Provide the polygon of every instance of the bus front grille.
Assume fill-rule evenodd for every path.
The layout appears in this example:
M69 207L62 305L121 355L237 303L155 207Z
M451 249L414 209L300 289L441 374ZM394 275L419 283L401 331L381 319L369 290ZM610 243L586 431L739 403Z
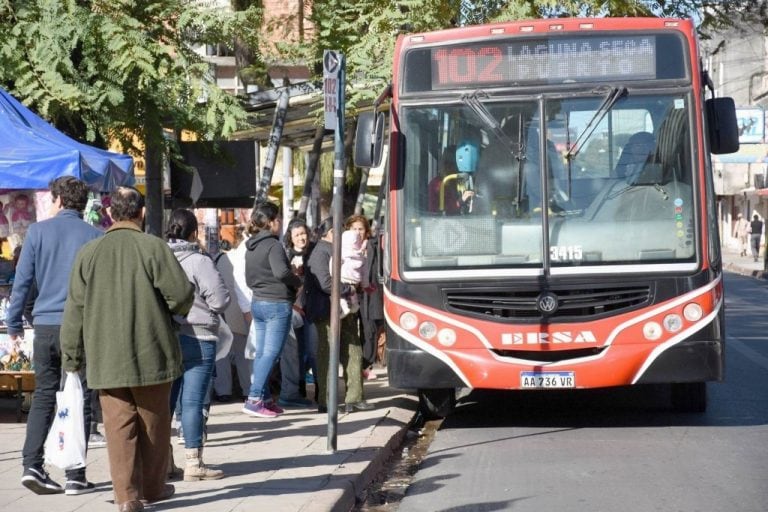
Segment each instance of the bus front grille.
M649 303L651 299L651 287L647 285L573 288L553 288L546 290L557 297L557 309L552 313L545 316L538 310L537 303L543 290L537 289L485 289L481 290L461 289L444 289L444 295L448 309L462 313L497 320L502 319L535 321L540 320L574 321L601 317L607 314L615 314L634 309Z

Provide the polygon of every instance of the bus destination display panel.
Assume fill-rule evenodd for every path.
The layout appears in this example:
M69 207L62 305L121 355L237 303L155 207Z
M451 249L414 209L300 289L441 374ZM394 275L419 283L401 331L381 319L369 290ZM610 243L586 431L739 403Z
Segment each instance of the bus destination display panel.
M609 82L619 80L650 80L666 78L684 78L686 72L683 58L682 39L672 35L593 35L577 37L560 37L483 41L415 49L408 52L405 68L406 82L405 92L473 88L485 86L495 87L556 84L575 82Z

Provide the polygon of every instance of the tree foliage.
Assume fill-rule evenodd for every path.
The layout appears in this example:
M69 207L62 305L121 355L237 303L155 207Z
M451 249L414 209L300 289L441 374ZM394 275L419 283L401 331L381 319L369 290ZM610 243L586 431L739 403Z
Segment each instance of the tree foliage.
M245 114L237 99L218 88L212 79L209 66L192 49L192 45L234 40L235 35L250 34L250 44L257 45L257 31L243 29L257 25L262 14L258 5L237 13L198 9L186 0L40 0L33 2L22 0L0 0L0 85L65 132L79 139L102 146L115 139L126 149L135 149L135 140L159 147L166 144L161 128L194 132L199 138L209 140L225 137L236 130L245 120Z

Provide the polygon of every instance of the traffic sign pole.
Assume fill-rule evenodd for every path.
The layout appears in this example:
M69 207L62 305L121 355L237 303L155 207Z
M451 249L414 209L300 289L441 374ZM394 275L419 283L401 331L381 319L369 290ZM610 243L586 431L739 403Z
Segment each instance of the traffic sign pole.
M340 303L341 235L343 228L343 198L345 175L344 155L345 69L345 59L343 54L326 49L324 56L325 124L326 128L335 130L334 138L335 160L334 158L332 211L333 217L333 241L331 310L329 344L329 367L327 385L328 427L327 450L334 453L337 447L338 403L338 376L340 345ZM334 118L329 124L329 116ZM333 127L329 128L330 123Z

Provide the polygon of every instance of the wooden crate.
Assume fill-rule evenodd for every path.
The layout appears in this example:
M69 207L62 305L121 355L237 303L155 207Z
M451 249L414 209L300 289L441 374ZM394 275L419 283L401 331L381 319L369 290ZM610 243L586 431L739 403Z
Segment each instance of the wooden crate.
M35 388L35 376L33 371L0 371L0 391L11 392L15 397L17 401L16 414L18 423L22 418L22 406L24 399L23 392L33 392Z

